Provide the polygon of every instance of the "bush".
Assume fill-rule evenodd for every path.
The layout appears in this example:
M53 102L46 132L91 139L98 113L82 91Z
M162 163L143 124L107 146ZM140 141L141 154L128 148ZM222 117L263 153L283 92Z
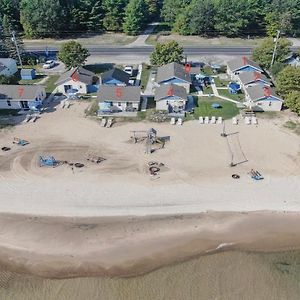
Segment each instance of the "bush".
M0 84L16 84L18 83L18 79L14 76L9 76L9 77L2 75L0 75Z

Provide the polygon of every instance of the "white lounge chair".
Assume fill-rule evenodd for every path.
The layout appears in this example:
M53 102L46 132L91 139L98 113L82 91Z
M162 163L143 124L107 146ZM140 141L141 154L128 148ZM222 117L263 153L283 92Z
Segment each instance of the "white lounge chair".
M65 106L67 108L69 108L71 104L70 103L69 101L66 101Z
M205 125L206 124L209 124L209 117L207 115L204 120Z
M183 119L182 118L178 118L177 125L183 125Z
M251 121L252 124L254 125L258 125L258 122L256 117L254 116L252 116Z
M26 123L30 121L32 117L31 115L27 114L26 117L23 122Z
M204 124L204 120L202 116L199 117L199 122L200 124Z
M61 103L61 108L64 108L66 104L66 100L63 100Z
M223 120L222 117L218 117L217 122L217 124L222 124Z
M106 118L102 118L101 122L100 126L101 124L101 127L105 127L106 125L107 119Z
M113 123L113 119L111 118L109 118L107 122L106 127L109 128L111 127Z
M235 117L233 117L232 120L232 124L234 125L238 125L238 119Z
M251 119L250 118L246 116L244 119L245 123L245 125L250 125L251 123Z
M216 117L214 116L212 116L210 122L210 124L216 124Z
M176 120L173 116L170 121L171 126L172 125L175 125L176 124Z

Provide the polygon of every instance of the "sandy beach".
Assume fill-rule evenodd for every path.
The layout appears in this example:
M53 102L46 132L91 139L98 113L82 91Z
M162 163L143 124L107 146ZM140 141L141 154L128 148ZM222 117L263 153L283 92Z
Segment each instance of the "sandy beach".
M45 112L36 123L23 124L0 132L0 146L9 146L12 150L0 153L0 262L3 267L18 272L24 272L44 277L57 278L84 276L131 276L145 273L165 265L186 260L201 255L230 249L264 251L299 249L300 201L300 154L299 137L282 127L283 119L259 120L259 126L233 125L227 120L225 126L228 138L221 137L222 125L202 126L195 121L185 123L183 127L143 122L117 123L110 129L100 127L99 122L85 117L84 112L88 104L80 101L66 111L54 106L50 113ZM164 149L157 149L151 154L145 154L145 143L134 144L130 139L133 130L147 130L153 126L160 136L171 136ZM55 168L39 167L38 160L40 155L53 155L57 160L85 163L84 167L79 169L64 165ZM156 161L164 164L159 176L154 179L149 173L147 165L148 161ZM260 182L252 180L248 173L252 168L260 171L266 178ZM98 165L85 159L90 153L107 159ZM23 147L11 144L14 136L27 140L31 143ZM235 172L242 178L234 180L231 176ZM236 166L230 167L232 161Z
M186 122L182 127L145 122L117 123L110 129L100 127L99 122L84 117L84 110L88 105L82 102L74 104L69 110L63 110L57 107L49 113L45 112L39 122L19 125L13 129L0 131L0 145L12 147L11 151L0 153L0 212L60 216L98 216L143 215L190 213L209 211L255 211L259 210L300 211L300 140L298 136L283 128L278 120L259 120L259 126L247 126L242 123L234 127L229 120L225 125L228 139L221 137L222 125L201 126L197 121ZM145 143L135 144L129 139L133 130L147 130L153 126L160 136L171 136L164 149L159 149L150 155L145 153ZM39 167L38 161L39 155L53 155L56 159L84 163L86 167L72 170L67 164L56 168ZM158 161L165 165L157 180L150 177L147 167L148 161ZM248 173L252 168L260 171L266 179L258 183L251 179ZM98 165L85 161L88 154L104 157L105 161ZM14 136L30 141L29 145L22 147L11 144ZM231 174L237 173L242 177L238 180L233 180ZM231 161L238 165L232 168L228 167Z

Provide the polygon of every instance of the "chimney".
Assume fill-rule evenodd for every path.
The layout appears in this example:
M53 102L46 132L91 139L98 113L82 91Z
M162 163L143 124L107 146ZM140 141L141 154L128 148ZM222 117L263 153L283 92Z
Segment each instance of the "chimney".
M24 93L24 88L23 87L19 87L18 89L18 93L19 97L23 97Z
M171 85L168 89L167 94L169 96L173 96L174 94L174 90L172 86Z
M74 82L79 81L79 76L77 68L74 73L73 73L71 77Z
M254 72L254 80L258 80L261 79L261 73L257 72Z
M190 73L191 69L191 64L187 63L185 65L185 71L186 73Z
M245 57L242 57L243 63L244 66L248 64L248 60L247 57L243 56Z
M115 92L116 97L118 98L122 97L123 91L122 93L122 88L120 87L116 87Z
M263 88L264 90L264 96L266 97L270 97L271 96L271 92L269 87L265 87Z

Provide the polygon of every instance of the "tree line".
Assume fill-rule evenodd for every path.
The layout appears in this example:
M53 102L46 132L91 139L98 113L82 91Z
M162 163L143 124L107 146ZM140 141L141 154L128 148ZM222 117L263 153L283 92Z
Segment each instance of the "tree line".
M172 31L185 35L192 35L211 36L222 35L232 37L244 35L275 35L277 30L281 30L282 34L293 35L298 34L300 29L300 0L168 0L0 0L0 25L6 17L11 28L24 32L26 36L34 38L47 37L56 37L74 35L87 32L100 33L107 31L124 32L131 35L135 35L141 32L149 22L159 20L166 23Z
M88 32L99 33L106 31L124 32L131 35L135 35L144 29L147 23L159 16L162 4L160 0L0 0L0 18L1 24L5 18L9 21L11 28L24 32L25 35L32 38L49 37L57 37L75 35Z

